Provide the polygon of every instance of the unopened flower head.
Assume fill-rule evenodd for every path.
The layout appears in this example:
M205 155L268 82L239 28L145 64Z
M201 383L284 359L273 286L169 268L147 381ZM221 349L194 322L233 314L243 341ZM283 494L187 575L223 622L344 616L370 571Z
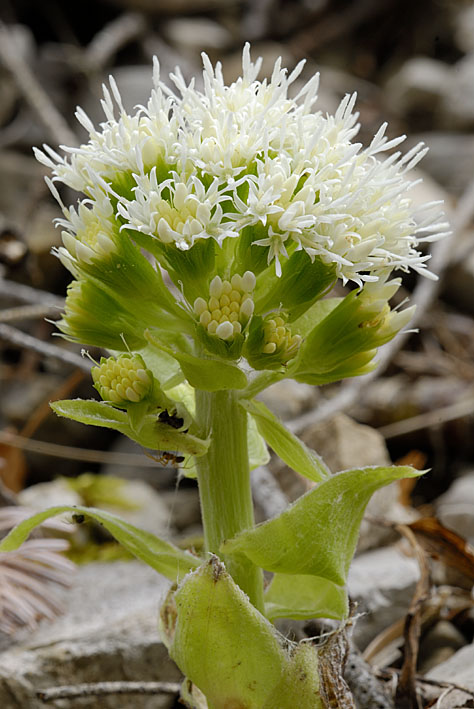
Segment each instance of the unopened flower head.
M95 387L103 399L114 404L122 405L141 402L150 392L153 385L153 378L151 373L147 368L142 358L138 355L122 355L118 358L112 357L106 358L102 357L99 365L92 368L91 372Z

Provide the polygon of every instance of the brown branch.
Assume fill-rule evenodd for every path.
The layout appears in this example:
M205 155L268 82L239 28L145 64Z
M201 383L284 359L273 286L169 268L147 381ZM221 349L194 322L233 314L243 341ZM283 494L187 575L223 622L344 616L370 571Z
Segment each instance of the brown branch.
M474 414L474 396L472 393L467 397L453 404L415 416L378 428L377 431L388 440L408 433L432 427Z
M11 30L4 23L0 21L0 58L3 63L12 74L20 90L49 134L52 141L57 144L77 145L77 138L40 84L15 43Z
M115 453L106 451L80 448L71 446L66 446L54 443L32 439L16 434L4 430L0 430L0 443L2 443L28 451L54 457L77 460L93 463L112 464L116 465L148 467L157 467L156 461L144 455L128 453Z
M37 305L28 305L0 310L0 322L10 322L22 320L41 318L51 314L51 311L56 310L56 306L51 306L41 304Z
M6 279L0 278L0 295L5 297L23 302L35 304L39 304L53 308L57 308L61 310L64 308L65 299L43 290L37 289L27 285Z
M416 678L416 669L421 629L421 613L423 605L429 594L430 587L429 570L426 556L413 531L407 525L396 525L397 531L407 539L416 555L420 570L420 578L418 582L405 620L404 631L404 658L396 693L396 703L397 709L421 709L417 693Z
M125 13L114 19L98 31L86 49L84 55L87 67L91 70L95 72L104 68L121 48L127 44L143 35L147 27L144 17L140 14L131 12Z
M79 354L70 351L42 341L16 328L0 322L0 338L17 346L26 348L45 356L60 360L69 364L86 372L89 372L93 364L87 359L82 358Z
M86 697L131 694L149 695L168 694L178 694L180 690L180 684L172 682L149 682L109 681L111 682L86 683L74 685L67 685L39 690L36 693L38 698L45 703L63 699L84 698Z

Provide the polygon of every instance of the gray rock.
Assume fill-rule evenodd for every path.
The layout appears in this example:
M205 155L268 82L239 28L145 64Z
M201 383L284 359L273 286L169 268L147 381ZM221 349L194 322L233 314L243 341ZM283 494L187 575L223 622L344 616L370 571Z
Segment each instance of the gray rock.
M169 587L168 581L138 561L106 564L91 564L79 569L73 588L67 595L67 612L51 624L44 623L35 633L23 633L15 637L14 642L0 654L0 706L4 709L39 709L44 705L36 699L35 693L38 689L62 685L109 680L178 681L181 675L168 656L166 649L160 641L157 626L158 605ZM74 707L129 709L133 700L133 709L165 709L173 704L169 696L145 697L120 697L114 696L92 699L74 700ZM56 705L70 709L71 702Z
M463 7L460 7L455 19L455 30L454 37L457 45L460 50L467 53L473 51L474 51L474 5L469 4Z
M232 43L232 34L222 25L209 18L201 17L183 17L181 18L174 18L164 23L163 30L165 37L176 47L180 50L197 52L213 50L221 50L226 48Z
M386 92L387 102L391 110L402 116L414 110L435 111L442 101L443 93L451 80L451 68L444 63L427 57L412 57L390 78L386 85Z
M268 407L284 420L298 416L313 405L318 394L316 388L308 384L300 383L287 379L285 379L272 385L260 394L259 397Z
M422 675L441 663L447 661L458 650L464 647L466 643L465 637L453 624L446 620L440 620L423 636L420 645L418 664L418 670Z
M71 489L71 488L64 479L59 479L49 482L39 483L26 488L19 493L18 498L19 504L32 509L40 511L50 507L62 505L82 505L82 499L78 493Z
M443 524L456 532L471 544L474 544L474 470L455 480L446 493L439 497L437 503L437 516Z
M471 180L474 172L474 136L469 134L449 132L434 132L412 135L406 145L406 151L421 140L431 149L423 159L423 170L451 193L455 195L461 195Z
M443 109L444 124L446 128L455 129L470 129L474 124L474 92L471 90L474 83L474 53L470 53L457 62L454 66L451 71L450 79L442 85L444 90L442 110Z
M426 677L436 680L453 683L474 692L474 644L471 644L459 650L449 659L428 672ZM443 707L455 709L468 706L467 701L473 696L459 690L450 693L443 702Z
M339 414L332 418L310 427L303 433L302 438L305 443L318 452L333 472L359 467L391 464L387 448L383 436L371 427L360 424L344 414ZM400 521L407 521L404 509L398 503L398 485L394 483L375 492L367 507L366 514L378 518ZM363 551L387 542L391 537L391 530L364 520L361 526L358 550Z
M362 651L376 635L396 621L404 617L408 609L419 575L419 568L415 559L404 556L397 547L391 546L364 553L354 559L349 572L348 585L349 595L358 603L357 612L365 614L355 625L352 639Z

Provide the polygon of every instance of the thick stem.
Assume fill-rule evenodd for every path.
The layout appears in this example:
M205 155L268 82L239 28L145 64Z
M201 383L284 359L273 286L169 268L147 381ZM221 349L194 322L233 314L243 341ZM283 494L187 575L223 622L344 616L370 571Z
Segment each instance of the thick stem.
M254 518L249 469L247 437L247 414L238 403L235 390L208 392L196 390L196 417L203 434L211 438L211 443L207 454L196 459L206 551L218 554L221 543L242 531L254 526ZM229 572L235 581L259 610L263 610L263 582L262 571L246 558L239 555L229 555L223 559Z

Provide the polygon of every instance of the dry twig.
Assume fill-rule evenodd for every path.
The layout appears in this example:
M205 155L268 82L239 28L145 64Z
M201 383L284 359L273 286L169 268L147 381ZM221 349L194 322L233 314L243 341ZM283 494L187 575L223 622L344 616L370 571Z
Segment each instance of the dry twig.
M39 690L37 693L38 698L47 703L62 699L70 699L97 696L101 696L131 694L150 695L167 694L178 694L180 690L180 684L171 682L142 682L113 681L85 684L67 685Z
M121 465L128 467L140 466L141 467L158 467L157 462L143 455L128 453L115 453L107 451L87 449L70 446L66 446L50 442L35 440L16 434L6 431L0 430L0 442L14 447L48 456L94 463Z
M78 140L60 113L53 104L44 89L39 83L15 43L11 31L4 23L0 22L0 59L13 75L18 86L25 98L33 109L54 143L59 144L75 145Z
M128 12L122 14L104 26L94 37L85 51L85 59L87 67L93 71L98 71L104 68L121 48L130 42L140 37L145 31L147 26L144 17L137 13Z
M88 359L82 358L79 354L70 351L42 341L16 328L0 322L0 338L20 347L26 348L47 357L50 357L67 363L86 372L90 371L92 364Z

